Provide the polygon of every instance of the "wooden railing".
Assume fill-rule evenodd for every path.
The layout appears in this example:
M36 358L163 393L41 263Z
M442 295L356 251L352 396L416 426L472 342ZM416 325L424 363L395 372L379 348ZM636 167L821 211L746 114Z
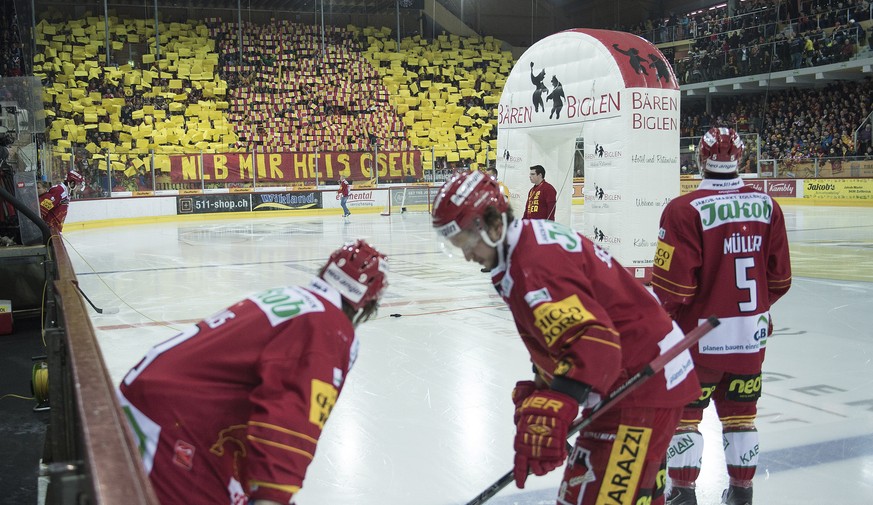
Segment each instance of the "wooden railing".
M53 293L48 294L45 319L49 369L49 391L51 414L45 454L46 470L49 480L45 503L49 505L87 503L93 505L158 505L158 500L144 471L137 448L128 432L127 424L116 398L114 385L109 375L83 300L76 288L76 276L65 247L58 236L49 242L54 265Z

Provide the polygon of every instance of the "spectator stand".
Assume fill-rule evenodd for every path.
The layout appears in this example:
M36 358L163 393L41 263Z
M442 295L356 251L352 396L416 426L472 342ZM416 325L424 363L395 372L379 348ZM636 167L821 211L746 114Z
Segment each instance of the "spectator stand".
M498 52L498 40L442 36L429 45L419 37L403 39L399 51L389 29L325 27L326 37L319 40L320 30L313 26L274 20L267 24L225 22L215 17L200 22L150 24L149 20L90 17L53 23L42 19L36 27L38 53L35 69L46 85L46 108L52 118L48 136L53 143L58 175L73 167L83 173L88 181L82 197L103 197L115 192L142 194L157 191L255 187L257 173L248 184L222 184L204 181L181 183L169 177L172 156L202 157L203 153L274 153L279 150L307 152L346 151L404 151L424 148L425 163L440 159L473 169L486 163L494 141L496 95L512 60L510 54ZM420 88L411 69L429 73L433 89ZM425 54L435 60L432 65L397 65L408 55L421 63ZM242 54L232 38L235 33L244 33ZM107 50L101 26L114 34ZM129 58L126 64L105 64L120 57ZM435 180L433 165L428 180ZM436 133L423 133L428 126ZM445 63L459 69L440 67Z
M410 139L412 146L424 151L424 164L430 163L434 173L456 168L460 165L475 170L496 160L497 105L503 85L514 62L511 52L500 50L500 42L490 37L462 37L455 35L441 35L430 42L418 36L402 40L399 49L384 30L368 35L368 57L381 75L391 94L393 102L405 125L411 130Z
M699 135L708 125L736 127L739 131L760 134L759 159L770 160L765 167L759 168L759 173L771 172L782 177L873 177L873 152L866 134L873 112L873 81L869 78L857 81L837 81L820 88L793 88L768 91L765 105L763 92L738 96L714 96L710 98L709 109L700 101L683 103L683 135Z
M106 196L112 190L153 191L165 183L159 175L169 171L169 154L236 149L237 137L224 112L229 107L225 98L227 86L214 72L219 58L205 25L194 23L172 23L159 25L162 52L159 60L154 54L146 52L123 64L105 62L105 40L101 28L106 27L113 33L112 49L124 51L125 44L155 43L155 27L143 20L123 20L90 16L82 19L53 23L43 20L36 27L36 44L41 50L34 68L36 76L42 78L46 87L45 106L52 119L48 133L59 166L79 169L87 179L86 196Z

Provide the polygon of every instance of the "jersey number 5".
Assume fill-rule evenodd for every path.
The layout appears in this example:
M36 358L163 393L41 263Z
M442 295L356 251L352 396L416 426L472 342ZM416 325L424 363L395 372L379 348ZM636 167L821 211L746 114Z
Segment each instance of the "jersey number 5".
M750 270L754 270L755 266L755 259L752 257L740 257L735 259L735 267L736 287L741 291L748 291L748 301L738 303L739 312L752 312L756 311L758 307L757 302L757 280L748 278L748 274Z

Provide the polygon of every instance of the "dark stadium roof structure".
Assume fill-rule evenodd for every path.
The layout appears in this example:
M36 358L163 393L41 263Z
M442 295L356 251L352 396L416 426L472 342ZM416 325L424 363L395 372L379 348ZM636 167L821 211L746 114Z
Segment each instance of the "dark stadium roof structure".
M313 11L321 8L322 0L188 0L181 2L176 2L176 6L189 5L193 7L203 7L236 8L239 2L244 9L291 11ZM395 9L396 0L326 0L325 9L330 8L335 12L361 13L368 12L383 12Z

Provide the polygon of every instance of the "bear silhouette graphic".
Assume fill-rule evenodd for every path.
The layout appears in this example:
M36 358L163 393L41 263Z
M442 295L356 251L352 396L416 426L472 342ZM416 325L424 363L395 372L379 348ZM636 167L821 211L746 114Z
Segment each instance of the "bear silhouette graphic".
M539 74L535 75L533 71L534 67L534 63L530 62L531 72L531 81L535 88L532 98L533 104L535 108L535 112L537 112L541 109L545 112L545 107L542 95L548 91L546 87L543 83L546 75L545 69L542 69Z
M655 54L648 54L650 62L649 67L651 68L655 68L656 72L657 80L659 81L663 78L665 82L670 83L670 73L666 63Z
M552 109L550 113L549 119L553 118L558 119L560 118L560 113L563 107L565 96L562 86L556 76L553 76L551 82L553 89L551 93L547 96L547 100L552 100Z
M639 51L635 48L630 48L626 51L619 48L618 44L613 44L613 48L620 53L629 57L629 62L636 74L640 74L649 75L642 63L647 63L647 60L639 55Z

